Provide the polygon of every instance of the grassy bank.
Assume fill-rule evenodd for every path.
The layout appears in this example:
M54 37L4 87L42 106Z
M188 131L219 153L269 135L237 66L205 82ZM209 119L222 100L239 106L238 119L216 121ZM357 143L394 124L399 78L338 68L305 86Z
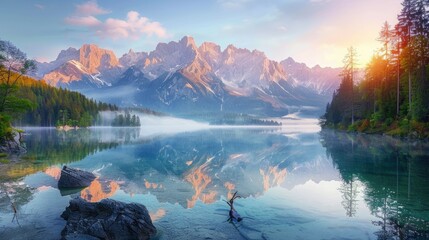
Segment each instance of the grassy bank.
M340 123L335 125L333 124L325 124L322 128L328 128L335 129L343 131L364 133L371 134L384 134L396 137L404 137L415 139L429 139L429 123L425 123L412 120L411 121L405 118L406 119L394 120L388 119L385 121L379 121L367 119L358 120L353 124L349 125Z

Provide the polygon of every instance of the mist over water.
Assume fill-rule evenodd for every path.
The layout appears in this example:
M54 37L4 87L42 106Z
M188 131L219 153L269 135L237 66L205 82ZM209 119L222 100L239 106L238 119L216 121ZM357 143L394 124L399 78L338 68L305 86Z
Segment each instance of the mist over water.
M242 125L211 125L206 122L180 118L169 116L160 116L140 113L135 111L129 111L130 115L135 115L139 117L141 125L139 136L144 137L155 135L173 134L183 132L195 131L207 129L236 129L240 128L249 129L263 128L268 129L275 129L276 132L290 135L298 133L315 133L320 131L321 129L316 118L304 118L296 116L291 117L289 116L281 118L270 118L266 120L272 120L282 124L282 126L272 126ZM95 126L91 128L95 128L107 126L111 126L113 119L119 114L125 114L125 111L118 111L116 112L107 111L99 113L102 120L102 126Z

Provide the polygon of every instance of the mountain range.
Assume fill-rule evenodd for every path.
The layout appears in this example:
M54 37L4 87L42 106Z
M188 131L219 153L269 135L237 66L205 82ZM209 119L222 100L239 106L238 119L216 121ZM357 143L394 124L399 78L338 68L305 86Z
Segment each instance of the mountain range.
M311 114L321 114L340 81L340 68L323 68L318 65L312 68L288 58L280 62L270 60L263 52L239 48L229 45L222 51L220 46L214 43L204 42L198 47L193 38L186 36L177 42L159 43L155 49L149 53L130 51L118 59L111 50L104 49L92 44L85 44L80 49L69 48L60 52L56 60L48 63L39 63L35 77L43 79L51 85L78 91L96 99L117 104L121 106L142 106L175 114L235 112L264 116L281 116L298 111Z

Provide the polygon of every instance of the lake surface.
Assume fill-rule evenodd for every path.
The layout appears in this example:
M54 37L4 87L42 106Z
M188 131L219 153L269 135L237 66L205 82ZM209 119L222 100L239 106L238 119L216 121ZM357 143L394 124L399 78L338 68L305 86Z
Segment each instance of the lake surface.
M158 231L157 239L429 239L429 146L425 143L411 143L380 136L352 135L327 131L319 132L317 127L305 124L285 125L281 128L233 128L187 129L157 131L156 127L136 128L97 128L63 132L52 129L27 129L26 142L28 151L21 163L13 165L2 165L0 169L0 239L59 239L65 221L59 217L72 197L80 196L93 203L105 198L145 204ZM99 177L87 188L78 193L60 192L56 187L63 164L93 172ZM235 203L235 208L245 220L239 223L228 223L228 207L225 202L236 190L241 197ZM14 217L11 200L16 203L18 223Z

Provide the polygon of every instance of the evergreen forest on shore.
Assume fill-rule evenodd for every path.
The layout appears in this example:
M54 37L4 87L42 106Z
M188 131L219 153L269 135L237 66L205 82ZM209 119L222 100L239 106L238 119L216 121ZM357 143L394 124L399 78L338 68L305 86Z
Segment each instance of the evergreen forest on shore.
M402 9L398 16L397 21L393 26L386 21L382 26L379 37L381 48L375 53L366 67L364 79L358 83L355 78L355 72L358 61L358 52L354 48L350 47L344 60L344 67L341 75L342 81L338 89L334 92L332 100L326 107L326 112L321 118L321 126L343 130L371 133L383 133L395 136L408 136L416 138L429 138L429 20L429 2L424 0L403 0Z

